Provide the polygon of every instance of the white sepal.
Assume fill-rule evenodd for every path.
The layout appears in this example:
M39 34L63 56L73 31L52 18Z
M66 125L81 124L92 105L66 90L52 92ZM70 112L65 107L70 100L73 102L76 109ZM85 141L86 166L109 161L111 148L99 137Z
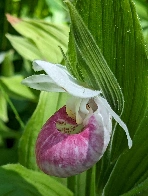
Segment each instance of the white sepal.
M26 78L22 81L22 85L23 84L31 88L38 90L50 92L67 92L64 89L55 84L55 82L47 75L42 74L40 75L33 75Z
M67 69L63 66L58 64L54 64L47 62L39 60L37 60L33 62L33 68L35 71L39 71L44 70L48 75L53 82L54 80L54 83L65 91L72 95L76 97L83 98L90 98L98 95L102 92L101 91L97 91L89 89L79 85L74 77L70 75Z

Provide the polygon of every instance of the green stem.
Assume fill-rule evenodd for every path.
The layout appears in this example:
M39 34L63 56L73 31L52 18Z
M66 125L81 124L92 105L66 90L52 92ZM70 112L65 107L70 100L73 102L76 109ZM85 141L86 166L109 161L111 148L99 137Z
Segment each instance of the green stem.
M68 178L67 179L67 188L71 190L74 194L74 196L76 196L76 184L77 176L72 176Z
M96 196L96 184L95 180L96 176L96 165L93 166L93 167L89 169L86 173L86 190L87 196Z

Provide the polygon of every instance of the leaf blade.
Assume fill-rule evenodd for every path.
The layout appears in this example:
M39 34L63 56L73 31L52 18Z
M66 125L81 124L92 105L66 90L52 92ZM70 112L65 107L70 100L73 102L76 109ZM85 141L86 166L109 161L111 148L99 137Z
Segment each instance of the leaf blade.
M18 164L9 164L2 167L0 167L0 185L1 193L2 195L6 194L19 196L20 194L27 195L32 195L37 196L35 195L44 196L48 195L59 196L66 196L64 195L72 196L73 194L65 187L50 177L42 173L37 172L27 169L24 167Z
M122 111L123 109L123 96L121 90L117 81L107 64L101 52L94 39L85 25L80 16L77 12L73 5L68 1L66 1L66 2L68 6L71 18L72 30L75 41L76 47L76 51L78 51L78 55L81 56L81 65L82 70L87 72L87 70L92 74L87 74L87 78L88 77L94 78L93 82L93 88L97 88L102 91L103 95L105 96L116 112ZM85 67L82 67L84 65L85 63Z
M147 112L134 137L133 144L133 146L130 151L127 151L121 155L117 161L113 170L105 186L103 194L106 195L104 196L110 195L110 191L115 195L119 195L125 193L131 189L136 189L137 186L140 186L141 183L145 183L148 181L144 182L147 179L148 175L148 170L147 166L148 164L147 145L147 141L144 139L148 137L148 131L147 133L148 125L148 106L147 108ZM116 184L119 186L114 186L114 184ZM122 175L122 179L121 181L121 177ZM142 187L145 188L145 186ZM124 185L124 190L123 188Z
M44 22L40 21L28 20L22 20L18 18L16 18L8 14L7 13L7 18L8 20L15 29L17 31L23 36L26 38L27 38L34 42L42 57L42 59L53 63L58 63L62 61L63 57L59 48L57 47L60 46L63 50L65 53L67 49L68 37L68 28L63 25L64 26L59 27L59 26ZM13 43L14 46L17 44Z

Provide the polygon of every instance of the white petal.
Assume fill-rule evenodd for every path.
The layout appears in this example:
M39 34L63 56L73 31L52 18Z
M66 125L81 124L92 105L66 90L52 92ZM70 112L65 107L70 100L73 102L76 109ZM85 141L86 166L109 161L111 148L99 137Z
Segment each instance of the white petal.
M101 114L103 118L104 125L106 128L106 129L110 130L110 135L112 130L110 127L112 126L108 123L111 121L112 117L109 111L100 100L100 97L96 97L95 96L94 101L96 104L98 108L97 108L96 112Z
M127 126L125 124L120 118L111 108L107 101L103 98L99 96L100 97L98 97L100 102L106 107L109 112L113 117L119 124L124 130L127 136L128 141L128 145L130 149L132 146L132 141L130 136L129 133ZM97 101L98 100L94 101L97 102Z
M97 106L97 110L93 113L96 113L102 117L102 120L104 128L104 152L107 147L108 143L109 143L112 131L112 117L108 110L102 103L99 98L100 97L96 97L95 96L94 101ZM93 104L92 102L91 105Z
M58 64L54 64L47 62L39 60L37 60L33 62L33 68L35 71L39 71L44 70L48 75L56 84L57 85L65 90L65 91L74 96L82 98L90 98L98 95L102 92L98 91L92 90L79 85L76 79L70 75L66 68L66 67L63 66Z
M47 75L40 74L42 75L34 75L26 78L22 81L22 85L23 84L34 89L40 90L42 91L57 92L67 92L63 90L65 89L60 88L59 86L55 84L53 80Z
M82 119L79 113L79 110L82 99L77 97L72 97L74 96L70 97L71 98L67 100L66 105L66 111L68 115L69 116L74 119L75 119L77 124L81 124L82 123Z
M81 111L79 112L82 112L84 114L88 114L89 112L86 106L89 100L87 97L86 99L82 99L79 110Z

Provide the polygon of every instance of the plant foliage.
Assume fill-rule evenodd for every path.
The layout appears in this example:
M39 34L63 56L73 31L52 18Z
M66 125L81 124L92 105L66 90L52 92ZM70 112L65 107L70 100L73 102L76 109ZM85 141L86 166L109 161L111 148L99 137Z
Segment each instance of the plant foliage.
M68 37L69 28L68 25L48 23L44 20L26 19L21 19L7 14L7 19L14 29L8 32L8 24L4 18L4 10L9 10L4 1L1 6L3 21L0 22L3 26L3 30L0 34L3 39L5 34L12 45L14 50L8 45L6 40L2 40L0 43L1 50L0 57L1 68L0 73L0 151L1 157L0 164L13 163L19 162L19 164L9 164L0 167L0 195L37 195L45 196L50 195L101 196L125 196L148 195L148 157L147 153L148 145L147 139L148 135L148 59L147 57L148 29L147 1L141 0L135 0L136 5L130 0L83 0L71 1L66 0L66 5L70 20L70 33ZM59 63L64 62L69 70L77 79L88 87L102 91L102 96L104 96L110 104L113 110L118 113L126 124L133 139L133 145L131 149L128 149L126 137L122 129L114 123L112 137L110 143L106 152L100 161L92 168L85 172L76 176L65 179L56 178L48 176L40 172L36 164L35 155L35 144L37 136L42 126L51 115L66 103L67 94L41 92L39 97L37 92L31 90L26 87L21 85L21 80L27 75L31 74L31 69L30 62L35 59L39 59L49 61L53 63ZM25 5L27 9L26 15L34 17L43 18L47 13L41 13L41 8L45 11L44 6L47 2L49 9L52 4L56 10L60 8L49 1L46 2L37 0L37 11L31 2L27 1L21 5L18 3L24 12L19 11L18 15L25 15ZM17 156L16 149L18 148L19 159ZM9 148L10 142L13 147ZM62 16L66 15L64 10ZM13 13L17 13L16 9Z

